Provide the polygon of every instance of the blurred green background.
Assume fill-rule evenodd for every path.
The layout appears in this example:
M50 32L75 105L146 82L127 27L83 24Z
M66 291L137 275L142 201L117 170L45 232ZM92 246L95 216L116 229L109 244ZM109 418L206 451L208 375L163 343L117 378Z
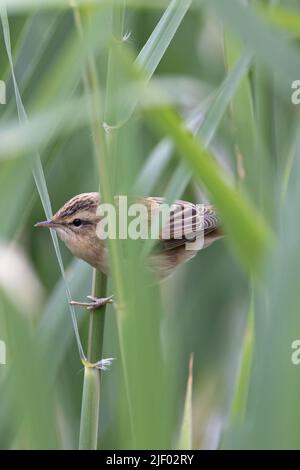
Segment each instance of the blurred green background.
M43 184L43 171L53 212L60 208L73 195L96 190L108 180L113 194L163 196L216 204L229 234L176 271L175 275L160 285L148 282L141 255L140 242L111 243L111 253L130 252L127 262L119 258L108 282L108 293L115 293L117 304L124 301L124 311L109 305L105 319L103 356L116 358L109 370L101 374L101 390L98 449L151 448L235 449L240 448L300 448L300 415L298 401L300 386L300 367L291 362L293 340L300 339L300 300L298 284L300 279L299 222L300 179L299 108L291 102L293 80L300 80L299 40L300 36L300 6L298 0L217 1L92 1L76 8L67 1L0 1L2 23L0 65L0 79L6 83L6 103L0 106L0 339L6 343L6 365L0 365L0 445L2 449L78 448L83 380L83 368L77 351L64 284L49 233L34 229L34 223L45 218L37 186L47 206L47 193ZM78 301L91 292L92 268L73 258L62 243L61 252L72 297ZM82 343L87 350L89 313L76 309ZM93 139L98 131L108 145L108 165ZM193 353L192 396L186 394L189 360ZM94 67L98 79L95 89L84 78ZM182 130L185 124L196 137ZM22 101L29 119L24 121Z

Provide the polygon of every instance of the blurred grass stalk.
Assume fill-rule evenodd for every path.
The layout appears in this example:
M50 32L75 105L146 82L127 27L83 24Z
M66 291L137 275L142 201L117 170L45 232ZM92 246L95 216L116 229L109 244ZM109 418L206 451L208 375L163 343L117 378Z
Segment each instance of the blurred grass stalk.
M257 131L254 116L254 105L251 90L251 84L248 72L243 78L231 102L230 111L230 118L234 135L233 136L235 144L235 155L236 179L239 187L246 190L254 203L259 206L261 191L262 179L259 180L260 185L257 189L257 175L260 175L258 157L257 159L258 152L255 151ZM249 302L248 316L244 332L244 339L241 346L239 368L236 372L236 381L233 387L233 395L230 407L230 421L233 423L240 422L244 419L247 401L253 350L254 334L255 285L253 281L252 293L252 297ZM224 32L223 36L224 44L224 58L227 70L227 73L235 62L242 56L244 48L243 43L236 38L233 38L232 34L224 25Z
M250 377L253 357L254 343L254 300L252 299L250 304L244 338L242 347L240 363L235 385L233 391L233 396L230 411L230 424L233 425L243 422L246 415L248 395L249 391Z
M182 421L181 430L179 438L178 449L183 450L192 450L193 443L192 424L192 401L193 379L193 354L190 355L188 376L184 409Z

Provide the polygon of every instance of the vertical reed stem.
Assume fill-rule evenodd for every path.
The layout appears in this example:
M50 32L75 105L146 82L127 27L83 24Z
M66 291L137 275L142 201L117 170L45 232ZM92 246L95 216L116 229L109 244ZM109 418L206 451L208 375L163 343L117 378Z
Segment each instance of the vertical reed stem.
M85 365L80 427L79 445L79 449L96 449L98 440L100 402L101 390L101 374L99 370ZM102 128L100 116L100 105L98 89L96 68L93 57L89 57L84 73L84 80L85 90L89 98L88 102L90 115L91 126L93 134L95 160L98 165L101 158L105 158L107 152L104 132ZM87 356L89 362L94 363L100 360L102 356L105 320L105 305L100 311L91 311L89 317L88 351ZM103 274L94 269L93 276L92 296L100 298L106 296L107 277ZM75 25L79 35L81 37L83 33L83 24L81 11L77 5L73 3L71 3L73 9Z

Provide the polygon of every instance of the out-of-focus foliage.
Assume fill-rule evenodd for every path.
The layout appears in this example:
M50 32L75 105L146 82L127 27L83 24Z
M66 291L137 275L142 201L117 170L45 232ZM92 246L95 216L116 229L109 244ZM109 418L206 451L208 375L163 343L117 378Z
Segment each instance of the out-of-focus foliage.
M111 243L111 253L126 250L128 263L117 260L107 289L125 298L126 317L118 317L113 306L107 308L104 338L104 357L116 357L109 371L102 374L98 448L175 448L179 446L198 448L300 448L298 397L300 385L299 367L291 362L293 340L300 339L299 308L298 212L300 179L299 164L299 110L291 101L293 80L300 80L300 66L298 44L300 8L297 1L248 1L227 0L148 2L126 1L124 18L117 18L111 1L94 1L80 11L93 20L84 22L83 37L78 35L69 1L7 1L10 39L16 79L29 120L26 125L19 122L15 89L3 34L1 29L0 79L6 83L6 104L0 104L0 340L6 343L6 365L0 365L0 448L78 448L83 373L70 320L65 289L49 233L32 228L35 222L45 217L32 173L32 160L40 155L53 211L75 194L96 190L107 177L115 194L165 195L168 199L181 198L196 202L213 201L223 218L227 236L197 256L159 286L150 282L142 264L141 242ZM88 86L84 87L84 69L93 56L98 77L98 110L107 131L109 165L100 178L93 148L94 129L90 125ZM76 259L61 245L68 284L74 299L83 299L91 291L91 268ZM85 350L87 345L88 313L76 311ZM194 356L192 397L187 388L190 355Z

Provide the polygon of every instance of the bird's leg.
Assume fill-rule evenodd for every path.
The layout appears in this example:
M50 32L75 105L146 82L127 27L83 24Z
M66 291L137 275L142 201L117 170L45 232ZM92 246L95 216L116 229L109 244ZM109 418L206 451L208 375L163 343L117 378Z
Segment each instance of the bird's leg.
M105 298L99 298L91 296L87 296L87 298L92 302L85 302L69 301L70 305L84 307L88 309L86 310L95 310L99 309L107 304L113 303L113 295L110 296Z

